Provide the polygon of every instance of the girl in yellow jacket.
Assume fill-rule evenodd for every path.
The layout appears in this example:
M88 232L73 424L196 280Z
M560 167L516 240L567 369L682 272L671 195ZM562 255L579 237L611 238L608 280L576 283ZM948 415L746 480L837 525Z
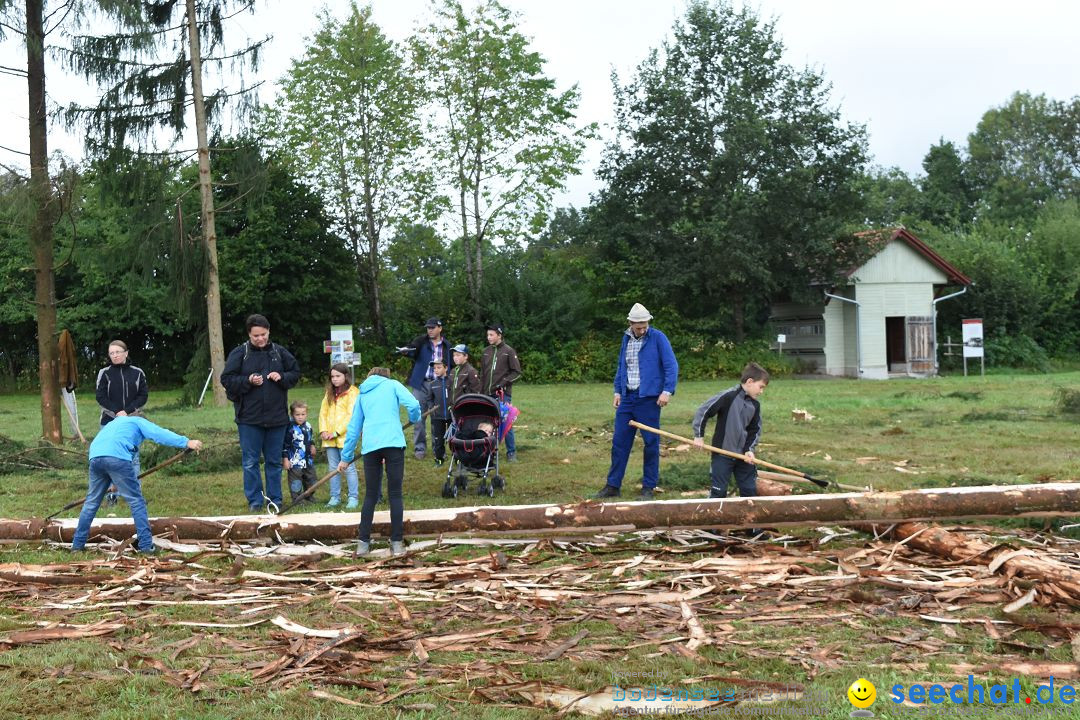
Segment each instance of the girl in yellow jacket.
M321 405L318 422L325 455L331 471L336 469L340 461L349 422L351 418L354 406L359 396L359 389L349 382L350 367L342 362L332 366L328 383ZM348 496L346 509L352 510L358 508L358 476L355 464L350 463L345 472ZM341 473L330 479L330 498L327 507L335 507L340 504L341 494Z

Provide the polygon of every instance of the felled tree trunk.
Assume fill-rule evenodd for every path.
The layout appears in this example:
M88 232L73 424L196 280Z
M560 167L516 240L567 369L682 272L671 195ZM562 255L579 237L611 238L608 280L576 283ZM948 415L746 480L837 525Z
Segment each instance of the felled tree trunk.
M900 491L723 499L696 499L643 502L581 502L576 504L446 508L406 512L405 529L406 535L466 534L472 532L531 532L548 530L577 532L686 527L760 527L862 523L888 524L940 518L1080 516L1080 484L1052 483L1026 486L994 486ZM155 533L174 533L178 538L203 540L219 538L295 541L352 539L356 534L359 514L315 514L291 516L247 516L208 518L156 518L150 522ZM30 540L46 537L68 541L73 533L75 519L46 523L40 520L0 520L0 539ZM94 533L116 538L128 538L135 532L130 519L96 519ZM375 513L374 533L386 537L389 529L389 512Z

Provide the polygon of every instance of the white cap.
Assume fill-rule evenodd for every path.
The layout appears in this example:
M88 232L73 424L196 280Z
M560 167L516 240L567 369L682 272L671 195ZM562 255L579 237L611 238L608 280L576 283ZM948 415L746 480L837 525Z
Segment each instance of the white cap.
M635 303L631 309L627 317L627 320L632 323L649 321L653 317L643 305L639 303Z

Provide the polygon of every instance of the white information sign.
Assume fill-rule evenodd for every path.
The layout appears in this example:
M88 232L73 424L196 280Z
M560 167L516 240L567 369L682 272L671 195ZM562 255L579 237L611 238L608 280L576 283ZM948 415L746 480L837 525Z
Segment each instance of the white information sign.
M963 319L962 324L963 358L980 358L984 357L983 339L983 323L982 319Z

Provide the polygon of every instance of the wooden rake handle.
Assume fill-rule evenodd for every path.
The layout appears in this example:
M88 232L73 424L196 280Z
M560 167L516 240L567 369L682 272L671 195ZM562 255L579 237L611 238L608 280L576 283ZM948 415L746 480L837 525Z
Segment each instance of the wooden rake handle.
M725 450L706 444L702 447L710 452L723 455L761 466L770 468L786 474L795 476L806 480L820 487L828 487L828 482L811 476L805 473L761 460L755 457L752 461L746 455ZM632 419L628 424L633 427L665 437L687 443L694 444L694 440L642 424Z

